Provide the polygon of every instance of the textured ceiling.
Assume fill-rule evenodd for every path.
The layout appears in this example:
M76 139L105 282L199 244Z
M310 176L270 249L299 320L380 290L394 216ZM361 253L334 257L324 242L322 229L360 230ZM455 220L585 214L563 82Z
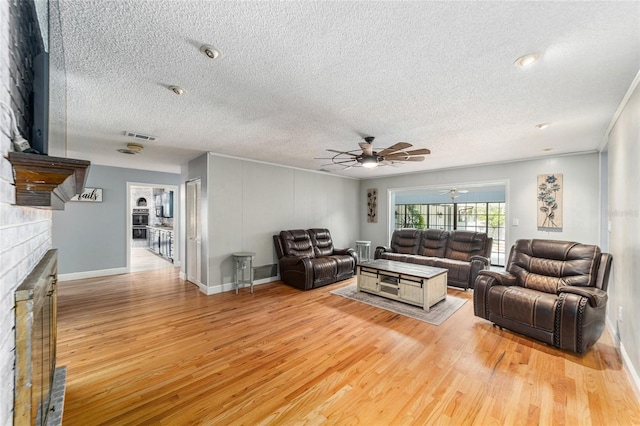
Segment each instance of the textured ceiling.
M597 150L620 102L640 68L640 2L288 2L149 1L61 0L51 19L60 27L51 33L51 44L64 42L64 61L52 57L52 64L63 63L67 90L62 109L66 106L67 155L107 165L177 172L180 165L205 151L314 170L320 170L327 149L356 150L363 136L373 135L378 150L401 140L432 151L425 161L375 169L324 167L344 176L368 177ZM158 141L145 143L142 155L128 156L115 152L133 140L122 135L125 130L156 136ZM519 56L540 51L541 61L523 70L512 65ZM202 44L211 44L224 54L218 60L210 60L198 50ZM170 85L180 85L187 92L179 97L166 88ZM539 131L534 125L551 121L551 127Z

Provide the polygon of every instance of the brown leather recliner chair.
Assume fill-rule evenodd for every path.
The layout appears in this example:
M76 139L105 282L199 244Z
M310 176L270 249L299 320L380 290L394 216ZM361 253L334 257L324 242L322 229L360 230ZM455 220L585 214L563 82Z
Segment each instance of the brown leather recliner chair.
M279 259L280 277L284 283L303 290L307 290L329 284L349 278L354 275L358 257L352 248L342 249L335 249L328 229L311 229L309 230L295 230L281 231L279 235L273 235L277 255Z
M600 247L572 242L534 239L530 240L518 240L511 249L505 272L485 270L480 271L475 283L474 300L474 315L487 319L497 325L538 340L561 349L583 354L597 342L605 327L608 280L612 262L611 254L601 253Z

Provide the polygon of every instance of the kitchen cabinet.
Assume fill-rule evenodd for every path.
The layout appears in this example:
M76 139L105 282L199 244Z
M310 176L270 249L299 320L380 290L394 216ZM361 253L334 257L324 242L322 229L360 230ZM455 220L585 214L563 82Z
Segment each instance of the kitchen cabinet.
M152 227L149 227L148 238L150 250L159 255L166 258L173 263L174 253L173 231L169 229L164 229Z

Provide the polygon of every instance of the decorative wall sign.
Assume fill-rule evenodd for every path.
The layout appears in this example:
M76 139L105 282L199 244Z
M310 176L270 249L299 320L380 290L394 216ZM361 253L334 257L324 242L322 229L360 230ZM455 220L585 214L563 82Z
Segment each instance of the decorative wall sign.
M563 225L563 174L548 174L546 175L538 175L537 182L537 189L538 193L537 198L538 202L537 223L538 228L543 228L561 230Z
M367 189L367 222L372 223L377 223L378 220L377 213L378 202L377 197L377 189Z
M85 187L83 192L79 195L72 197L70 201L93 202L102 202L102 188L91 188Z

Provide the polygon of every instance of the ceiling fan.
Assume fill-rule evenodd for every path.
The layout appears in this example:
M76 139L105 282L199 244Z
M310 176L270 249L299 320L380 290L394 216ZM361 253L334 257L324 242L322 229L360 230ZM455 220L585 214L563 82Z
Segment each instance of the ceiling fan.
M408 161L423 161L426 155L432 152L428 149L418 149L410 151L405 150L413 146L406 142L399 142L387 148L374 152L373 145L374 136L369 136L364 138L364 142L359 142L360 150L342 151L328 149L326 150L336 154L332 157L323 157L314 159L330 159L332 163L325 164L320 167L332 165L343 166L343 170L353 167L357 167L374 168L380 165L391 165Z
M469 192L468 190L464 189L450 188L452 189L444 189L440 191L440 195L448 195L451 199L452 200L459 197L461 195L459 194L464 194Z

